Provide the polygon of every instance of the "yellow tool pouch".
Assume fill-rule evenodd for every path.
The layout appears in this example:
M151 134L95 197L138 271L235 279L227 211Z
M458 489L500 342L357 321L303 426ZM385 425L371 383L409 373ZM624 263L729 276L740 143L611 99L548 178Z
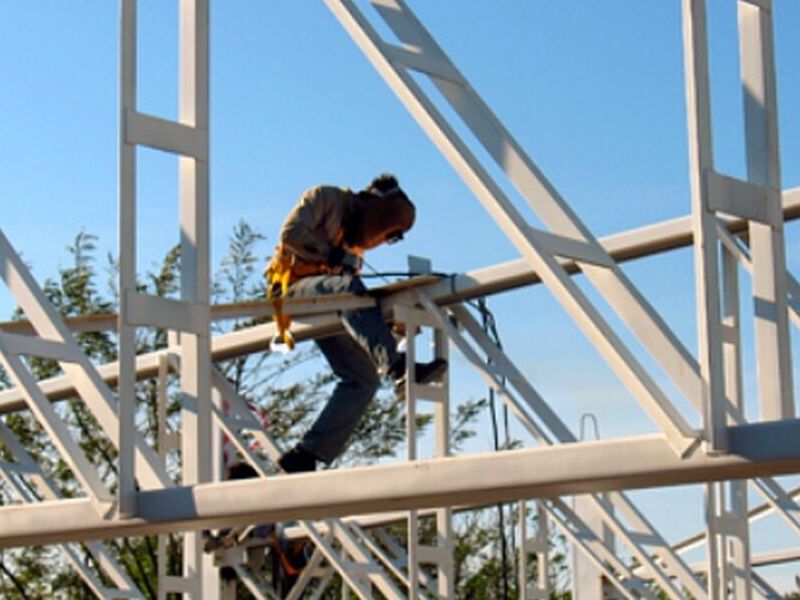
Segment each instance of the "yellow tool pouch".
M332 267L324 263L313 263L299 262L294 255L284 250L283 246L279 244L275 254L271 259L265 271L267 283L267 297L274 307L274 319L277 329L277 334L270 345L271 349L278 349L275 344L283 344L288 351L294 349L295 341L290 329L291 325L291 316L284 311L284 303L289 287L298 279L309 276L343 272L341 267ZM340 228L333 241L333 246L339 246L343 243L344 229ZM364 252L362 248L347 248L348 251L362 257Z
M284 301L289 287L294 281L291 259L279 250L271 260L266 270L267 288L267 297L274 307L274 319L277 329L277 334L272 341L271 348L277 343L285 344L287 350L293 350L295 343L294 338L290 331L291 321L290 315L284 313Z

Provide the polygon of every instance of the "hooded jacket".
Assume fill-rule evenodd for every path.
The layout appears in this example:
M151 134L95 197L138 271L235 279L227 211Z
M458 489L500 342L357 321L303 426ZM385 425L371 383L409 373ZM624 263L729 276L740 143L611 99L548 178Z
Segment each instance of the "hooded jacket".
M328 263L332 248L343 246L344 224L349 208L351 192L334 186L322 185L306 190L285 221L279 235L280 244L278 251L292 256L295 262L315 265ZM345 252L342 262L358 272L362 262L361 257L344 247Z

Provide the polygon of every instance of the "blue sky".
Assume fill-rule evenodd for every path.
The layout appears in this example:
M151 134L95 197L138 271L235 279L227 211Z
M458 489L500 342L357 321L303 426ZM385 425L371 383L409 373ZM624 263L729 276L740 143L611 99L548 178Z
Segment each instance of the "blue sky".
M320 182L360 188L379 172L393 171L418 205L418 222L403 245L376 251L367 258L380 270L402 270L406 252L431 257L438 271L461 272L515 258L516 252L321 2L287 0L222 2L212 1L211 166L213 261L218 265L233 226L243 218L268 236L262 252L268 254L280 223L302 190ZM597 236L688 214L690 209L679 2L675 0L533 1L428 0L410 3L442 47ZM4 210L1 228L41 280L69 263L65 248L81 229L98 235L102 253L116 250L118 6L109 0L62 3L42 1L0 0L0 196ZM598 414L603 437L638 434L655 430L549 294L542 287L501 295L491 300L508 351L571 427L589 410ZM734 1L709 1L716 168L742 178L745 171ZM177 2L140 0L139 109L166 118L177 117ZM150 269L177 240L176 159L153 150L139 151L140 270ZM800 69L800 3L775 0L783 188L800 187ZM691 251L686 250L625 265L625 270L691 349L696 345ZM656 524L669 523L676 539L702 526L698 488L636 493ZM478 378L465 370L453 387L455 397L486 394ZM800 274L798 224L787 225L787 253L790 269ZM0 296L0 319L10 314L13 304L4 291ZM676 526L668 516L678 502L687 518ZM752 393L753 361L748 353L747 380ZM475 444L489 445L485 431ZM795 357L799 351L796 329L793 333Z

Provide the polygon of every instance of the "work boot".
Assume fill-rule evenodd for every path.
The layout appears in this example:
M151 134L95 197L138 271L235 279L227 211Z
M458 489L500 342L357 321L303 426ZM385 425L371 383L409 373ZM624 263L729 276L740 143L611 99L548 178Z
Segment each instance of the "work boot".
M415 363L415 382L418 384L425 384L439 380L446 371L448 367L448 362L443 358L436 358L428 363ZM405 379L406 355L402 352L391 366L388 374L394 380L395 386L399 391L405 385Z
M287 473L312 472L316 470L317 457L298 445L282 455L278 461L278 464L283 471Z

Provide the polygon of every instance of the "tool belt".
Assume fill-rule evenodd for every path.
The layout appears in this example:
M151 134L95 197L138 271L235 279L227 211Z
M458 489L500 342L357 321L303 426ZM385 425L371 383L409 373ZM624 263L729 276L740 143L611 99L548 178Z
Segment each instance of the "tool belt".
M331 273L331 269L327 264L321 263L320 264L299 262L294 255L285 252L279 247L267 266L265 273L267 281L267 298L274 306L274 319L278 331L273 343L284 343L289 350L294 349L295 341L290 329L291 323L291 316L285 313L283 304L289 288L298 279L309 276Z
M267 281L267 297L274 307L274 319L278 331L272 343L282 343L291 351L294 347L295 341L290 329L292 317L284 312L284 300L291 285L298 280L310 276L332 274L357 273L359 269L342 265L332 266L326 263L311 263L300 260L292 253L285 250L280 244L265 270L265 274ZM348 252L362 258L364 251L360 248L345 247ZM343 229L336 236L336 243L340 245L343 235Z

